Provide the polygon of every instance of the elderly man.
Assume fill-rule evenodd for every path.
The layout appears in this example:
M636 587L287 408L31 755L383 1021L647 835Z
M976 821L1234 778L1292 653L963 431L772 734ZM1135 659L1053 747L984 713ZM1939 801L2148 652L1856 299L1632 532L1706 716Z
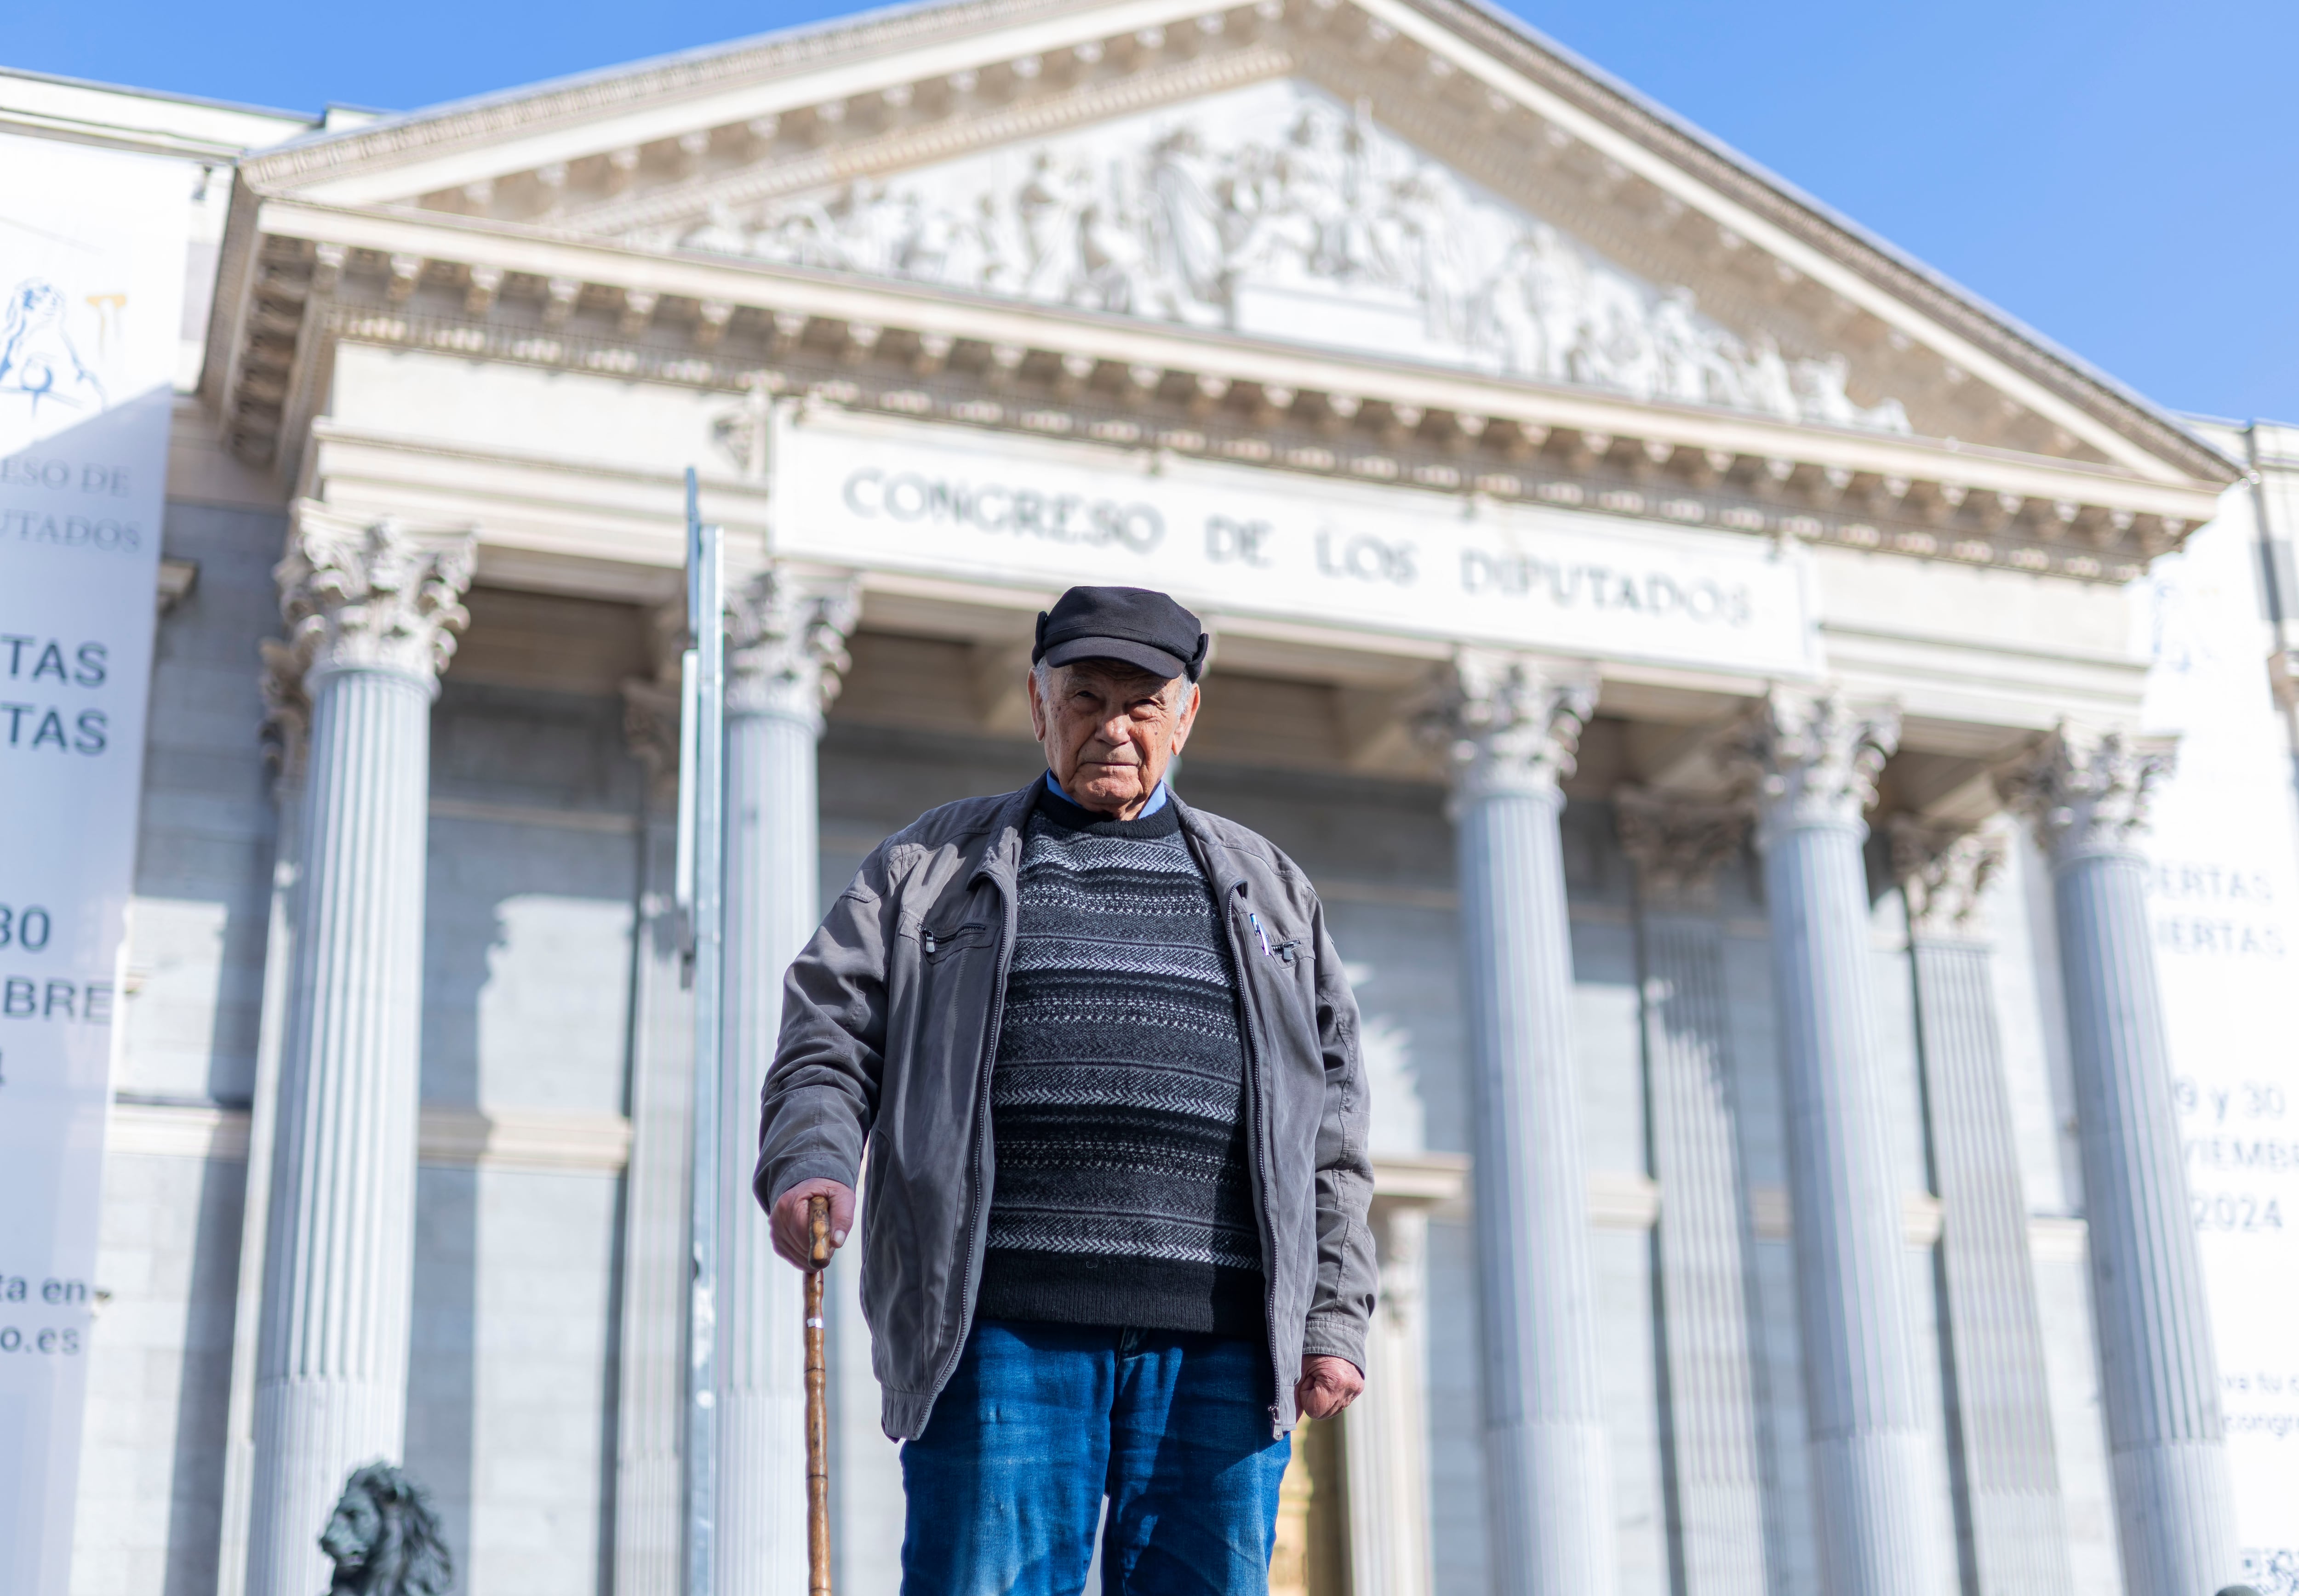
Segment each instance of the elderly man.
M1195 721L1208 641L1196 617L1161 592L1075 587L1039 619L1028 695L1049 772L1017 793L944 805L878 846L788 973L780 1044L765 1087L756 1188L784 1258L805 1267L809 1200L829 1196L833 1240L844 1241L866 1145L870 1164L862 1287L887 1434L903 1442L905 1596L1053 1596L1083 1589L1100 1518L1105 1592L1262 1592L1292 1423L1338 1413L1359 1393L1376 1270L1365 1217L1372 1188L1356 1007L1311 884L1282 853L1249 830L1187 806L1163 780Z

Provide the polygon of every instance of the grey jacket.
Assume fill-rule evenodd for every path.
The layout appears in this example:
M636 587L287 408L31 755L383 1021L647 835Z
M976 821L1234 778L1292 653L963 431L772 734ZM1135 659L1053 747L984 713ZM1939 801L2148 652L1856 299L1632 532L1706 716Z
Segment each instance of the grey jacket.
M920 1435L971 1330L995 1167L988 1093L1017 923L1017 888L1025 827L1040 781L1012 794L959 801L934 810L875 849L786 975L779 1046L764 1086L755 1195L766 1206L801 1180L822 1177L856 1187L867 1145L870 1169L860 1236L862 1305L871 1328L885 1433L897 1440ZM1274 1435L1295 1422L1292 1386L1304 1354L1337 1354L1362 1367L1377 1277L1366 1213L1373 1188L1357 1011L1311 884L1282 852L1245 828L1180 804L1183 833L1220 896L1247 1027L1252 1180L1266 1272Z

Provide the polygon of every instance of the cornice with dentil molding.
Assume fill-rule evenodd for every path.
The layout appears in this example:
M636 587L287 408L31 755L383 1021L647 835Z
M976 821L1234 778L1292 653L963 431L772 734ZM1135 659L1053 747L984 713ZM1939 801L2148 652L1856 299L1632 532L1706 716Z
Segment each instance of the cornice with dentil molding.
M2176 748L2170 739L2140 737L2121 730L2091 730L2063 723L2020 765L1998 779L1997 785L2008 806L2027 816L2042 847L2056 864L2097 856L2137 856L2139 837L2146 829L2153 790L2176 769Z
M1097 26L1096 7L975 0L735 44L506 95L447 112L391 119L353 136L297 143L250 161L249 181L265 192L343 170L375 166L552 128L597 128L605 136L597 158L610 186L637 174L643 153L682 174L737 149L773 143L778 132L816 143L847 129L936 116L984 97L1027 99L1122 62L1130 70L1285 33L1350 63L1382 63L1397 78L1414 80L1414 103L1457 110L1516 167L1554 161L1586 136L1606 147L1591 165L1602 189L1633 189L1645 203L1628 206L1654 231L1675 228L1685 210L1614 157L1646 163L1609 145L1619 135L1715 187L1719 194L1900 296L1915 298L1988 350L2064 389L2071 372L2055 351L2039 366L2038 347L1976 304L1820 214L1796 196L1490 12L1445 0L1408 0L1436 29L1398 28L1336 0L1261 0L1250 7L1216 8L1184 24L1184 9L1145 29L1139 8ZM2187 453L2187 468L2216 477L2227 467L2157 412L2079 379L2080 404L2117 409L2116 429ZM844 98L761 117L718 97L740 86L788 105L776 81L837 68ZM688 96L720 106L739 120L710 131L665 128L659 111ZM648 148L605 149L624 111L652 113ZM906 61L928 78L873 80L872 61L900 74ZM482 205L501 185L487 179L460 191ZM1728 253L1742 243L1729 228L1716 240ZM554 167L560 186L568 181L564 158ZM856 96L855 66L870 87ZM1576 123L1591 115L1603 131Z
M1927 822L1909 815L1894 819L1890 830L1891 864L1905 897L1912 936L1921 939L1976 940L1984 937L1988 929L1985 910L1988 892L2007 861L2005 839L1995 831L1971 825Z
M1949 455L1921 439L1805 428L1761 415L1652 405L1603 390L1531 387L1468 371L1392 368L1341 351L1226 342L1174 323L1072 322L1074 313L980 301L927 305L898 283L768 281L780 268L630 258L618 263L644 277L668 271L711 313L698 321L620 332L614 305L689 302L612 283L601 258L563 280L568 316L538 327L531 304L502 299L474 313L449 278L426 276L411 253L409 295L390 302L371 283L310 295L320 345L351 343L723 390L779 394L924 422L1155 450L1357 484L1409 483L1418 488L1969 565L2121 583L2137 578L2145 558L2173 545L2210 502L2190 490L1972 449ZM288 443L280 468L293 469L320 398L311 361L282 347L268 381L285 393L232 422L233 448L253 461ZM748 399L718 418L718 440L734 462L756 469ZM842 316L793 305L853 300Z
M274 568L291 649L308 690L316 679L336 671L392 671L418 680L434 690L469 616L460 601L475 572L477 540L468 528L420 528L388 519L370 523L345 518L306 501L297 507L286 558Z
M1271 463L1267 423L1285 413L1306 432L1375 433L1387 445L1338 449L1313 435L1277 451L1288 467L1558 503L2088 580L2129 581L2209 508L2191 486L2138 481L2068 459L1979 466L1975 438L2024 453L2061 445L1991 431L2011 414L1959 368L1827 287L1545 117L1472 85L1473 74L1344 3L1265 0L1174 26L1095 38L1091 7L1077 10L1075 47L1048 50L1043 4L959 6L604 74L436 118L397 119L357 135L255 158L249 180L285 203L303 180L446 145L569 124L601 128L605 106L652 106L646 145L596 149L572 187L566 170L502 174L336 219L350 231L233 233L226 250L246 314L220 316L214 356L235 451L294 475L333 343L343 337L711 385L730 385L764 366L804 386L808 346L835 367L977 369L984 388L1018 387L1016 403L886 382L886 409L1083 432ZM1851 418L1826 351L1841 348L1894 368L1866 379L1951 409L1980 393L1979 410L1931 416L1924 430L1965 440L1951 462L1843 459L1838 426L1721 447L1713 386L1782 403L1777 361L1749 364L1672 321L1675 380L1615 371L1614 385L1580 386L1566 359L1562 408L1658 383L1703 390L1686 410L1565 427L1555 404L1490 394L1453 412L1393 371L1332 394L1201 351L1152 381L1191 412L1166 427L1095 417L1069 401L1124 367L1121 408L1141 406L1142 360L1094 348L1091 335L1022 343L1009 331L977 343L937 310L910 327L902 304L808 310L813 281L689 283L696 258L546 261L552 245L617 214L843 183L962 147L1091 123L1141 101L1205 94L1310 61L1333 92L1378 102L1398 133L1498 193L1538 170L1543 216L1661 283L1730 261L1773 265L1700 277L1702 302L1745 330L1775 324L1802 352L1813 413ZM945 74L700 129L660 123L660 98L782 69L862 64L903 40L999 52L998 29L1028 19L1033 42L1002 65ZM1491 20L1423 0L1421 10L1577 99L1593 86ZM418 218L519 226L517 237L384 237ZM1598 87L1591 104L1647 142L1665 130ZM346 272L383 282L380 307L334 302ZM1195 424L1199 407L1226 395L1237 436ZM1549 471L1517 469L1548 440ZM2157 427L2209 468L2208 451ZM413 313L459 298L461 316ZM575 203L603 186L602 210ZM1449 287L1431 303L1467 302Z
M1463 802L1505 796L1559 797L1562 783L1575 769L1579 739L1595 707L1598 683L1595 669L1521 655L1463 648L1429 702L1415 718L1422 737L1440 746L1451 764L1456 798Z
M844 642L860 617L859 580L851 574L820 575L771 566L751 579L729 606L726 705L730 715L773 715L800 720L819 731L826 710L837 693L851 661Z
M1757 811L1760 840L1783 831L1811 826L1858 827L1876 796L1876 780L1898 741L1899 714L1888 707L1855 707L1838 691L1773 687L1724 743L1723 755L1741 776Z
M369 127L323 141L307 137L250 160L259 179L282 184L356 163L402 163L436 149L464 146L479 140L531 132L538 127L591 126L633 109L645 110L741 82L859 59L953 34L981 30L1075 9L1069 0L971 0L961 4L877 12L851 22L793 30L601 72L523 93L514 91L447 114L419 112L385 119Z

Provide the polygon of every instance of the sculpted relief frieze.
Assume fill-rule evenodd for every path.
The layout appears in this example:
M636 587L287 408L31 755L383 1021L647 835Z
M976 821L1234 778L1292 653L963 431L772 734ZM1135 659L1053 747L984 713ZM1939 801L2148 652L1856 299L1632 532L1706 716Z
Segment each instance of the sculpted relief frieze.
M1791 359L1763 331L1745 338L1701 314L1689 287L1652 285L1424 156L1356 109L1300 81L1272 81L1027 145L1009 146L904 174L778 200L743 211L720 207L698 223L643 241L863 274L1623 393L1638 398L1714 406L1824 425L1906 433L1909 420L1897 400L1862 406L1848 394L1849 362L1840 354Z

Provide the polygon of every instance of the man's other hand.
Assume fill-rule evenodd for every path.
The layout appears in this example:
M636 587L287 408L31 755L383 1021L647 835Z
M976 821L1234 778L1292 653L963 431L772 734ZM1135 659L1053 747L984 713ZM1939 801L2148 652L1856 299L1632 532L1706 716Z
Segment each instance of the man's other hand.
M829 1243L833 1253L844 1243L853 1220L856 1195L851 1187L831 1179L817 1178L802 1181L784 1193L776 1203L769 1220L772 1242L776 1253L792 1265L803 1270L810 1268L811 1243L809 1203L816 1195L830 1197Z
M1343 1410L1361 1393L1365 1384L1363 1373L1347 1359L1332 1355L1308 1355L1302 1360L1302 1372L1295 1389L1296 1406L1303 1416L1311 1419L1325 1419Z

